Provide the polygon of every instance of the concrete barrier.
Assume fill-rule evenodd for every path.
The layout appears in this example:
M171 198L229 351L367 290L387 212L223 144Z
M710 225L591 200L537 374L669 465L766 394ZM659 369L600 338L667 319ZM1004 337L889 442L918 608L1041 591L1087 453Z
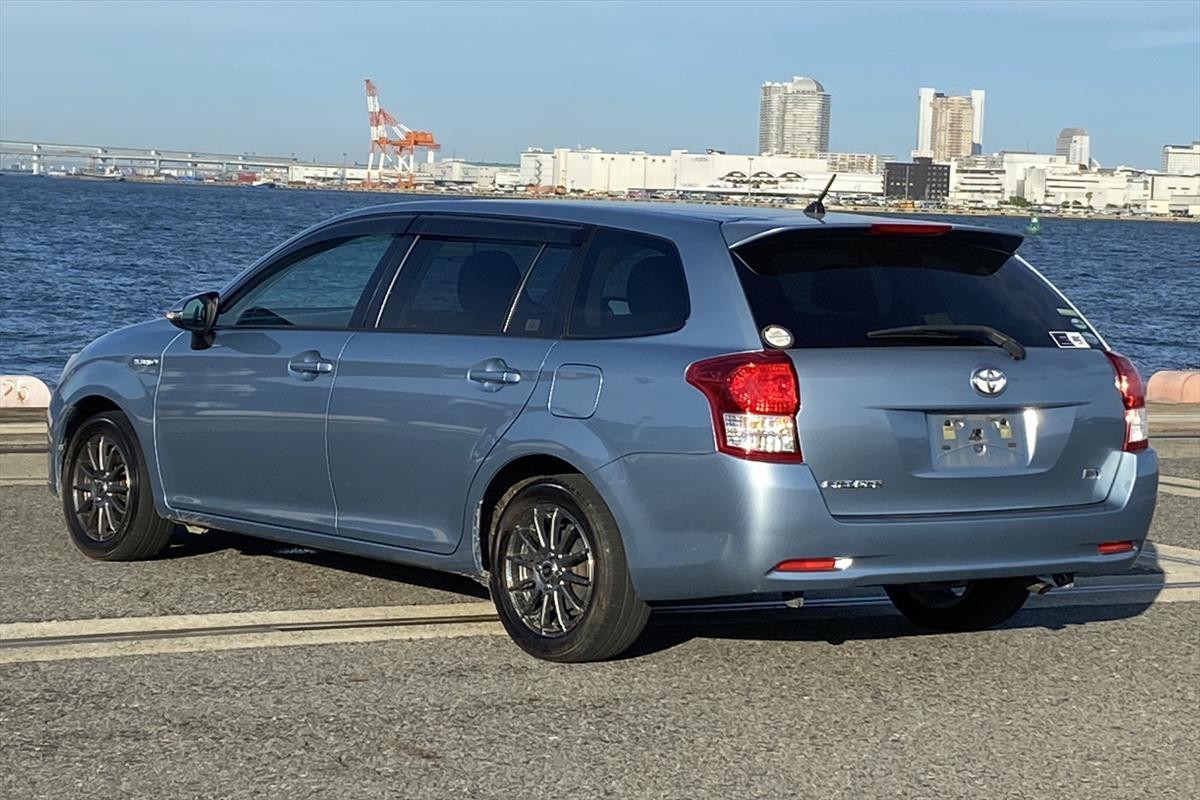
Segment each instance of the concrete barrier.
M0 408L44 408L48 406L50 399L50 391L44 382L32 376L6 375L0 375Z
M1200 370L1188 371L1163 371L1155 372L1151 377L1147 386L1147 401L1161 403L1200 403Z

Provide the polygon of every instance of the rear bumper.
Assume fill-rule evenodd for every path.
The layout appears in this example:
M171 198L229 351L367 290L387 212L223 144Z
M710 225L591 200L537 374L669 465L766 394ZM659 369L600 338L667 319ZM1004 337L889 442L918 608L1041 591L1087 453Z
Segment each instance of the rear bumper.
M918 582L1063 573L1091 574L1123 570L1132 565L1149 530L1156 500L1158 464L1154 450L1122 454L1112 489L1104 502L1082 507L1039 511L963 513L915 516L832 517L807 466L747 462L720 454L690 455L636 454L609 463L591 475L620 525L635 586L646 601L661 601ZM773 573L773 567L788 558L852 558L849 567L829 572ZM1132 540L1139 546L1131 553L1100 556L1096 545L1111 540Z

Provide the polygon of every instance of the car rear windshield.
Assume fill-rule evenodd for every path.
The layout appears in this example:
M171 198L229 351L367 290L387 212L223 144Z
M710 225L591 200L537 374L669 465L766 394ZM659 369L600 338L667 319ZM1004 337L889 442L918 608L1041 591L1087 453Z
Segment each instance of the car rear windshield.
M1094 333L1070 306L1033 271L1006 252L958 242L911 236L876 236L832 231L766 238L737 248L734 257L741 282L759 328L777 324L791 329L797 347L856 347L912 344L903 338L868 338L869 332L906 326L957 325L991 326L1028 347L1059 347L1052 332L1076 332L1094 346L1100 344Z

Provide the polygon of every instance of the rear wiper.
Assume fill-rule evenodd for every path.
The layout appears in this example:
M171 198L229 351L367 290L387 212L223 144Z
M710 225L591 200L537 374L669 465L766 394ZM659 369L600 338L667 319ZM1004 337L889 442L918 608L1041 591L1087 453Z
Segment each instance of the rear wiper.
M1018 340L991 326L979 325L914 325L874 330L865 334L869 339L900 338L968 339L987 342L1002 348L1015 360L1023 360L1026 356L1026 349Z

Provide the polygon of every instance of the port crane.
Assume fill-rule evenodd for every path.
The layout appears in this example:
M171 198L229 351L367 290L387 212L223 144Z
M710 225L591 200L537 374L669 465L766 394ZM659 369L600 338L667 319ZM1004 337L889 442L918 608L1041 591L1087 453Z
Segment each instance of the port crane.
M366 186L387 184L409 189L415 184L415 154L418 149L430 152L441 149L432 132L415 130L407 127L382 107L379 102L377 87L369 78L365 82L370 127L371 145L367 167Z

